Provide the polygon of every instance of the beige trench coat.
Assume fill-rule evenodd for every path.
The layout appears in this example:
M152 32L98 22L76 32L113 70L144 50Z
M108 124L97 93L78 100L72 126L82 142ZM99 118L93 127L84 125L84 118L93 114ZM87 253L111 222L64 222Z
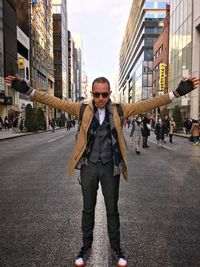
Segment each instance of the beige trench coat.
M72 155L67 168L67 175L71 176L76 166L84 152L86 148L87 140L87 134L93 115L93 107L92 102L89 102L84 112L81 125L80 130L78 134L76 142L73 149ZM159 96L143 101L129 104L125 103L122 104L123 113L123 117L127 118L130 116L144 112L155 108L159 106L165 105L171 102L169 94L164 94L166 95ZM32 98L33 101L37 101L44 104L60 109L62 111L69 113L77 118L78 118L81 104L80 102L69 102L60 99L53 96L48 95L39 91L35 90L34 95ZM126 150L126 146L122 129L120 122L120 120L115 103L112 103L113 115L114 123L118 134L118 138L120 150L125 164L124 168L122 171L123 176L127 181L128 177L127 164Z

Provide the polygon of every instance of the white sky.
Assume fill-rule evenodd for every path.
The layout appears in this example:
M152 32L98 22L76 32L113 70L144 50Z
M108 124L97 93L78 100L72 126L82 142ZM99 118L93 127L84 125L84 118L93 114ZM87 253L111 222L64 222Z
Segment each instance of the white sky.
M72 34L77 32L81 35L83 46L83 57L84 67L89 77L89 85L96 77L103 76L107 77L110 81L112 83L113 76L118 66L119 54L120 48L128 19L129 13L131 8L132 0L67 0L68 18L68 28Z

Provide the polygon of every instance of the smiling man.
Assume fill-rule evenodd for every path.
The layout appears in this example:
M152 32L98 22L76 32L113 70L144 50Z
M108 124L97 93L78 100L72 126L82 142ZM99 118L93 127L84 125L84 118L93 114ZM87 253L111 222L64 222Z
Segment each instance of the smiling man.
M110 100L111 92L109 81L103 77L99 77L93 81L91 94L93 99L86 107L83 114L80 128L68 167L68 175L71 176L74 168L80 168L81 185L83 197L82 225L83 239L83 245L75 261L75 266L84 266L91 253L92 246L96 200L98 188L100 182L105 202L107 219L108 234L110 242L111 252L117 266L121 267L127 266L127 262L121 249L120 240L120 224L118 208L118 204L120 177L121 172L126 181L128 178L126 152L126 147L118 111L118 105ZM136 103L120 103L123 113L123 117L126 118L155 108L170 103L173 98L183 96L199 86L199 79L195 78L183 79L176 90L167 94ZM5 78L5 82L15 90L30 96L32 100L37 101L69 113L78 118L80 114L81 103L68 102L52 96L50 96L32 88L22 79L18 76L9 76Z

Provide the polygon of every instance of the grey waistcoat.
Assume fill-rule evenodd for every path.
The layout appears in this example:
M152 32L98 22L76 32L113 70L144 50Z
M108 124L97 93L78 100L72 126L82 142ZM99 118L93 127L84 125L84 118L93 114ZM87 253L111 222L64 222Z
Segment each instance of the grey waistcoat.
M92 149L89 156L89 160L95 163L96 163L100 158L103 163L106 163L112 160L112 148L111 137L108 136L108 132L106 126L106 120L104 119L103 123L99 127L96 132L95 138Z

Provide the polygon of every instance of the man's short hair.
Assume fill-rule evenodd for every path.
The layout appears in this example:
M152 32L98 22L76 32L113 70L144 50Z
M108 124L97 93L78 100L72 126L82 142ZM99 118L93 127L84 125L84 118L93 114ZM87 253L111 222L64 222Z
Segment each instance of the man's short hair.
M95 83L107 83L108 84L108 88L110 92L110 83L107 78L103 77L99 77L95 79L92 84L92 90L93 88Z

